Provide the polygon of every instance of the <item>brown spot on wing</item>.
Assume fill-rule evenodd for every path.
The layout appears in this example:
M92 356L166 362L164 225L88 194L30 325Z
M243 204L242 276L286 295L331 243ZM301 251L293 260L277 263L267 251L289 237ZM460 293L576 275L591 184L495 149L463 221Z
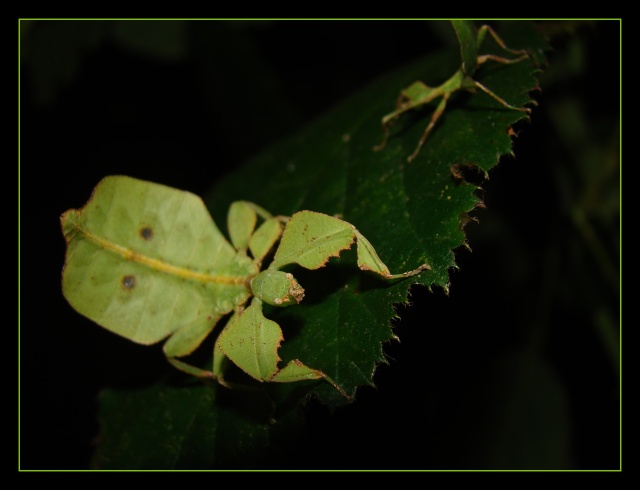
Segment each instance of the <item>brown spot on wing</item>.
M154 233L152 228L148 226L144 226L139 229L139 233L140 235L144 240L149 241L153 238Z
M123 287L125 290L129 290L133 289L136 285L136 281L135 276L131 275L126 275L122 277L121 283Z

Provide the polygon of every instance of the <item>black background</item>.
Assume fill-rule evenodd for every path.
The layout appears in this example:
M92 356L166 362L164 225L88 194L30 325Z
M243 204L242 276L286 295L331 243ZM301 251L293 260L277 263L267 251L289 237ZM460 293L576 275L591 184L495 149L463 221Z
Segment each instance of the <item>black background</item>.
M421 21L317 21L191 22L184 26L184 50L174 57L132 49L108 33L93 38L88 31L109 32L110 27L81 22L35 22L23 27L20 96L20 468L25 469L87 469L98 430L95 416L98 390L126 375L127 359L146 355L149 372L136 373L143 384L163 362L161 351L134 346L93 325L72 310L61 295L60 278L65 248L58 217L67 209L84 205L96 183L105 175L125 174L204 194L212 183L272 142L287 135L379 75L447 44L447 25L433 27ZM474 461L464 435L476 432L465 408L474 401L475 372L488 368L488 359L522 349L527 324L537 311L548 243L563 240L570 225L560 211L563 197L554 183L549 151L566 160L544 111L535 111L531 123L520 126L514 149L517 159L502 162L483 185L486 209L475 213L481 222L467 227L472 251L457 250L459 271L452 271L450 294L414 289L411 308L402 309L396 332L402 341L387 348L392 365L381 367L376 376L378 391L363 389L356 404L332 416L312 402L309 407L311 433L319 454L330 451L325 468L343 465L349 467L430 468L462 468ZM553 299L546 321L545 357L557 375L568 399L569 467L579 469L616 469L619 463L619 379L596 332L590 325L594 296L607 305L617 322L619 294L605 288L586 294L577 285L569 296ZM619 122L619 22L607 21L581 24L574 33L586 51L582 76L558 82L536 95L541 107L568 94L584 101L586 117L603 128L594 134L613 134ZM427 447L419 456L407 446L416 442L408 419L431 416L420 444ZM617 264L619 227L598 229ZM483 223L494 223L507 229L512 242L490 236ZM426 319L447 318L451 329L433 329L425 338ZM344 437L359 441L359 447L347 456L334 443ZM406 373L424 370L424 386L406 386ZM572 268L565 261L578 252L569 247L555 263L570 276ZM374 446L394 445L394 456L384 464ZM588 253L580 252L585 270L595 268ZM459 341L455 352L442 353L441 345L449 345ZM254 79L255 62L265 69L259 80ZM506 270L524 257L522 271ZM558 53L569 44L560 36ZM515 283L510 273L524 273Z

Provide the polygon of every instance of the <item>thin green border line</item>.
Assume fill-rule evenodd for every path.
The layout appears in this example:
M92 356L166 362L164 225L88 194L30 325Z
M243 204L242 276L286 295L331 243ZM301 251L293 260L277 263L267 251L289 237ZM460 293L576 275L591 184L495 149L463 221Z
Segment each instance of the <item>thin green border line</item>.
M350 20L452 20L447 18L244 18L240 17L222 18L60 18L34 18L18 18L18 162L18 334L18 464L19 472L91 472L215 472L226 473L237 472L237 470L95 470L88 469L76 470L55 470L21 469L21 394L20 390L21 340L20 332L21 322L21 279L20 275L21 265L21 215L20 211L21 191L21 74L20 68L21 56L21 21L30 21L43 20L47 21L76 20L105 20L118 21L122 20L147 21L218 20L222 21L271 20L327 20L331 21ZM503 473L536 472L567 473L614 473L622 471L622 326L621 322L622 302L622 295L619 294L619 347L619 421L619 469L570 469L510 470L494 469L462 470L428 469L387 470L383 469L373 470L319 470L325 472L347 473L352 472L378 473L382 472L435 473L449 472L476 473L498 472ZM622 117L622 18L521 18L516 20L582 20L619 21L620 29L619 77L620 83L620 121ZM622 234L622 136L620 131L619 137L620 155L619 176L620 181L619 192L619 216L620 238ZM622 291L622 240L619 242L619 290ZM313 472L317 470L243 470L243 472ZM464 20L479 20L474 17ZM509 20L499 18L491 20Z

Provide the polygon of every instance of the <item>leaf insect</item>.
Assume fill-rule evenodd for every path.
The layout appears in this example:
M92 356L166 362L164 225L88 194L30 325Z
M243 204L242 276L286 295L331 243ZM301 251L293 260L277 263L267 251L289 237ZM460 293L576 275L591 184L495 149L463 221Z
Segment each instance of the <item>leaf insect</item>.
M505 64L511 64L519 62L529 57L527 50L515 50L508 48L504 42L489 25L484 25L477 29L472 21L451 21L454 28L460 44L462 63L459 69L447 80L437 87L431 87L420 81L416 81L401 91L398 97L395 110L382 118L383 139L380 144L373 147L374 151L380 151L385 147L389 136L389 128L403 113L429 103L438 98L442 98L432 115L430 120L413 153L407 158L407 162L412 162L418 154L428 136L445 110L449 98L455 93L461 90L475 92L478 88L493 98L506 108L527 113L532 111L526 107L517 107L508 103L484 85L472 78L479 66L490 60ZM504 58L492 54L478 55L479 50L488 32L502 49L517 56L516 58Z
M300 211L289 218L272 215L258 205L245 201L233 202L228 213L229 242L219 230L199 197L191 193L125 176L108 176L97 185L89 201L80 209L70 209L61 216L61 224L67 247L62 277L63 294L74 309L103 327L136 343L150 345L165 339L163 350L169 362L177 368L196 377L214 379L224 386L230 386L223 376L227 358L255 380L267 382L291 382L324 378L346 397L350 398L340 386L322 371L308 366L296 358L280 369L278 349L284 339L280 326L263 315L262 303L282 307L299 304L304 296L304 290L290 273L280 270L293 263L312 270L323 267L329 259L357 243L357 266L389 280L411 277L431 267L427 264L401 274L391 274L370 243L352 224L331 216L311 211ZM231 313L231 317L215 341L212 372L181 361L196 349L224 316ZM279 241L272 261L264 270L261 263Z

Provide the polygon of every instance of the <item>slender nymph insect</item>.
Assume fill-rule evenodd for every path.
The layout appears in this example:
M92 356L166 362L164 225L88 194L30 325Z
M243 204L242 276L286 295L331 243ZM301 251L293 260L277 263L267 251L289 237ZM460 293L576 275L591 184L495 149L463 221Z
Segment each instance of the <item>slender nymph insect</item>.
M404 113L429 103L438 98L442 97L432 115L428 124L412 154L407 158L408 162L413 161L420 151L425 141L444 112L449 98L455 93L462 90L473 92L479 89L488 94L506 108L518 111L529 113L530 109L526 107L518 107L511 105L488 88L473 78L474 74L480 66L489 60L505 64L517 63L529 57L528 53L524 50L513 50L508 47L489 25L484 25L477 30L471 21L451 21L454 28L460 44L462 61L460 68L447 80L437 87L430 87L421 81L417 81L401 91L398 97L395 110L382 118L383 139L380 144L373 147L375 151L381 150L386 146L389 136L389 129L398 119ZM487 33L495 40L502 49L516 56L515 58L505 58L491 54L477 55Z

